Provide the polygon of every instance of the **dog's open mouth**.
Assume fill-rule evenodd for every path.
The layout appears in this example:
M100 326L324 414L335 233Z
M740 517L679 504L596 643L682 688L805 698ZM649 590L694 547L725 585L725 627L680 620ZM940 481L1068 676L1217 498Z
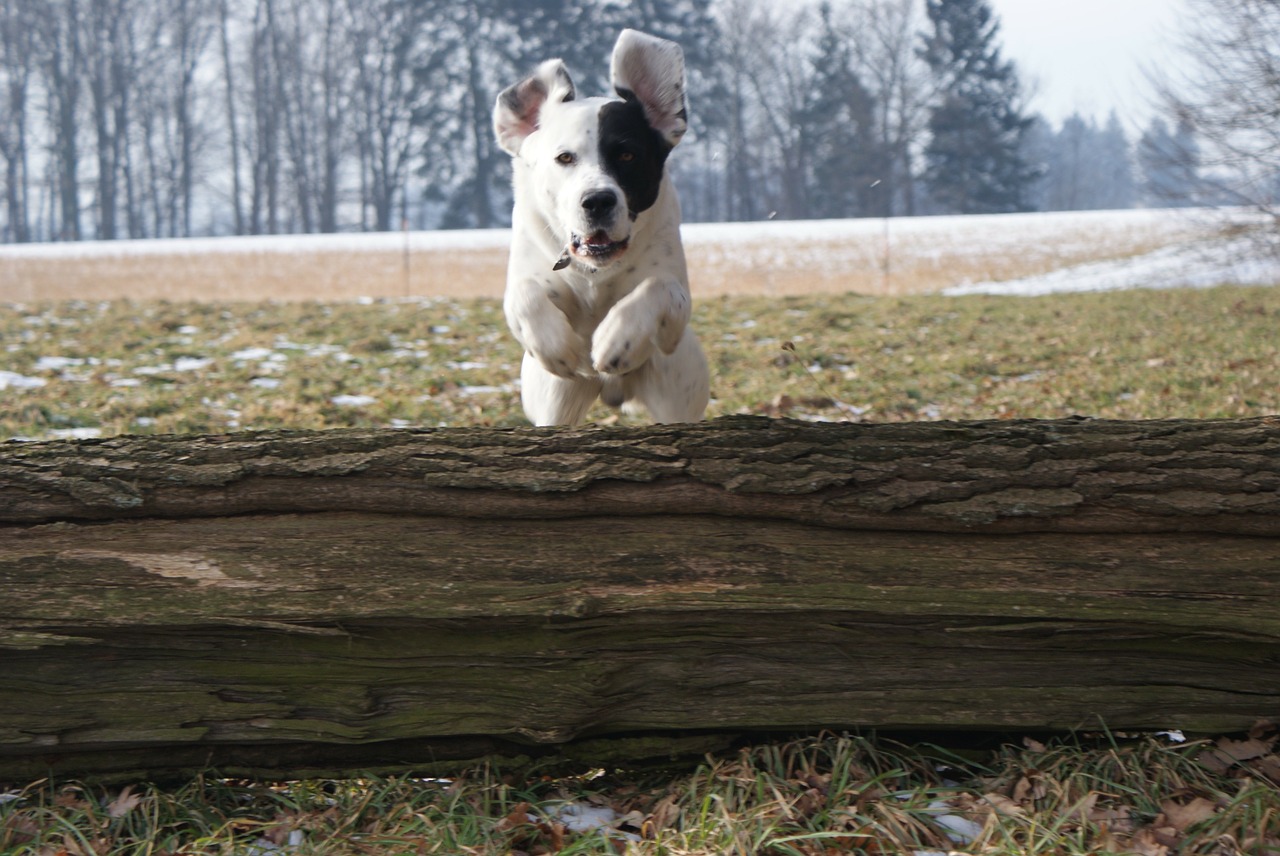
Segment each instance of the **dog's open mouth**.
M586 261L594 263L610 260L620 255L628 248L629 239L614 241L604 230L599 230L586 237L574 235L571 244L571 250L574 255Z

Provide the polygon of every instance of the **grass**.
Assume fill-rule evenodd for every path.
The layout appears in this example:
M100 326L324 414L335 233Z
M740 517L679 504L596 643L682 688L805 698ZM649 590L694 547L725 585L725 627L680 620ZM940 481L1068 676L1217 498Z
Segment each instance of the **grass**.
M0 790L0 856L236 854L632 854L636 856L834 856L838 854L1091 854L1280 856L1280 762L1271 730L1235 743L1171 745L1157 737L1011 746L962 758L935 747L910 747L858 736L830 735L762 745L688 769L662 772L471 769L451 779L371 778L297 782L232 781L211 773L186 784L113 787L46 781ZM1135 291L1033 298L947 297L722 297L701 300L694 320L713 365L713 415L747 412L821 419L890 420L1088 416L1125 418L1246 416L1280 412L1280 289L1229 287L1205 290ZM113 434L359 426L523 424L515 382L520 356L492 299L424 299L354 303L59 302L0 305L0 437L108 436ZM565 807L608 809L608 828L575 832ZM603 423L619 418L601 407L591 417Z
M7 795L0 807L1 856L204 854L473 854L477 856L530 854L668 856L834 856L838 854L1104 854L1184 854L1270 856L1280 853L1280 786L1246 761L1224 769L1203 760L1216 748L1206 741L1177 745L1157 736L1120 741L1108 734L1083 742L1008 744L974 762L932 745L908 746L881 739L831 734L745 748L735 755L707 759L695 768L657 773L593 770L571 775L481 766L449 779L380 778L267 783L221 779L211 774L172 789L148 785L109 788L43 781ZM1271 729L1261 727L1251 739L1273 751L1275 740Z
M746 412L819 419L879 421L1025 417L1208 418L1280 413L1280 289L1224 287L1204 290L1142 290L1036 298L915 296L900 298L842 296L712 298L699 303L694 320L713 367L712 416ZM0 305L0 397L0 437L40 438L168 432L213 433L250 429L364 426L524 424L516 382L521 353L506 330L497 300L434 299L353 303L219 304L121 301ZM607 423L619 417L599 406L589 418Z

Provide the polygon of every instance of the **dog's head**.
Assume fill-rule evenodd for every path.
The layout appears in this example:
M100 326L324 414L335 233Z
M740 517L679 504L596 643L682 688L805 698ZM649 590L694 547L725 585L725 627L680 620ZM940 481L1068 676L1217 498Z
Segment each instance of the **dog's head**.
M631 30L622 31L612 54L611 80L618 97L577 99L573 82L562 60L547 60L528 78L500 93L493 113L497 142L527 170L533 197L516 203L535 205L565 244L567 252L592 268L604 268L625 254L635 220L658 200L666 158L688 129L683 56L678 44Z

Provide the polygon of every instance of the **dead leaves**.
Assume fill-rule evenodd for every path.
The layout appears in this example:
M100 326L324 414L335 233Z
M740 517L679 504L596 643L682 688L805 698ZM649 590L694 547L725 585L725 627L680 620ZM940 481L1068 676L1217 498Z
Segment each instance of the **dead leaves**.
M133 793L132 786L126 786L107 806L107 813L112 818L122 818L138 807L142 800L142 796Z
M1270 721L1258 721L1242 740L1225 737L1219 738L1199 756L1199 762L1208 769L1221 775L1244 776L1256 776L1280 787L1280 755L1277 751L1277 743L1280 738L1280 728Z
M566 827L563 823L541 821L531 813L532 805L527 802L521 802L512 807L508 814L499 821L496 828L500 832L507 834L508 847L513 855L526 854L530 856L558 853L565 848Z
M952 811L982 827L985 834L976 839L974 852L983 852L985 843L1003 841L1023 830L1050 827L1081 836L1099 851L1134 856L1170 856L1189 851L1235 856L1280 856L1280 839L1275 838L1275 823L1264 829L1232 819L1239 814L1239 803L1249 803L1247 788L1262 788L1250 792L1255 799L1274 793L1277 733L1270 723L1259 723L1244 739L1220 738L1201 751L1198 762L1216 774L1241 777L1241 794L1233 795L1183 767L1179 774L1157 774L1158 767L1130 767L1130 771L1150 776L1146 791L1137 792L1132 784L1111 784L1101 768L1081 767L1076 753L1055 752L1034 740L1025 741L1026 752L1020 753L1021 772L988 781L994 786L980 796L964 793L946 801ZM1114 764L1126 756L1122 749L1101 753ZM1180 780L1186 784L1161 794L1160 789ZM1194 767L1193 756L1183 755L1183 763Z

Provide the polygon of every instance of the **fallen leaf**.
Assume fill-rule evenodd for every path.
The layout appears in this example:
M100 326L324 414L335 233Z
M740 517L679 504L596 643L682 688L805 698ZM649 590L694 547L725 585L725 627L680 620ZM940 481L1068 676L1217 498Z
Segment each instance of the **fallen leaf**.
M1216 813L1216 804L1202 797L1197 796L1184 804L1175 799L1167 799L1161 802L1162 815L1170 826L1178 832L1184 832L1187 828L1210 818Z
M679 810L674 796L669 795L658 802L648 816L640 826L641 834L643 838L651 840L656 839L658 832L669 828L673 825L673 821L679 816Z
M516 829L522 826L530 825L529 811L531 807L529 802L522 802L515 805L506 816L501 819L497 825L497 829L502 830L507 830Z
M1255 769L1274 784L1280 785L1280 755L1273 754L1261 759L1254 765Z
M1088 819L1092 822L1109 831L1114 830L1121 833L1131 833L1135 826L1132 809L1127 806L1094 807L1088 814Z
M1215 742L1213 748L1207 749L1200 753L1197 759L1201 765L1213 772L1221 774L1226 773L1238 764L1265 758L1272 753L1276 741L1274 737L1266 739L1251 736L1244 740L1237 740L1225 737L1218 738Z
M1025 806L1035 801L1044 799L1049 791L1049 786L1043 777L1035 773L1028 776L1024 776L1013 786L1012 799L1019 804Z
M1248 732L1248 736L1253 739L1269 740L1273 747L1277 741L1279 725L1269 720L1257 720Z
M1234 740L1227 738L1219 738L1216 742L1214 751L1236 762L1252 760L1263 757L1270 753L1274 742L1255 738L1251 738L1244 740Z
M1000 814L1004 814L1016 816L1024 816L1026 813L1025 809L1015 801L1001 794L995 793L983 794L983 800L993 808Z
M558 822L547 823L539 824L538 827L546 836L548 840L548 845L552 853L557 853L564 849L565 843L565 836L567 828L565 824Z
M142 801L142 797L133 793L131 785L125 787L107 806L108 815L113 818L119 818L123 817L135 809Z
M1100 794L1096 792L1089 792L1085 797L1069 807L1062 815L1063 819L1071 820L1082 823L1090 817L1099 798Z
M826 806L827 800L825 794L816 788L811 788L802 793L793 806L793 811L803 818L810 818L818 811Z
M1136 856L1168 856L1170 851L1168 846L1158 841L1155 833L1149 828L1144 828L1134 835L1128 845L1129 850Z
M5 838L16 844L24 844L38 837L40 832L40 826L29 817L19 814L14 814L5 819L0 828L0 832L5 833L0 838Z

